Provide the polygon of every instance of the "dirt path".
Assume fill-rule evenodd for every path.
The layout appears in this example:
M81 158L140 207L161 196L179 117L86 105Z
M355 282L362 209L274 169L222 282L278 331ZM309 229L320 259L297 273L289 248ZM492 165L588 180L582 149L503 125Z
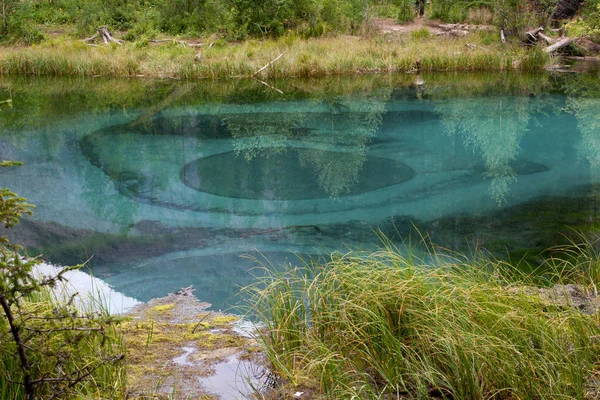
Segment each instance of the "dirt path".
M427 29L432 35L442 34L443 30L439 27L439 23L433 21L425 20L421 18L418 18L413 22L405 24L399 24L395 19L389 18L376 18L375 23L382 33L406 33L423 29Z

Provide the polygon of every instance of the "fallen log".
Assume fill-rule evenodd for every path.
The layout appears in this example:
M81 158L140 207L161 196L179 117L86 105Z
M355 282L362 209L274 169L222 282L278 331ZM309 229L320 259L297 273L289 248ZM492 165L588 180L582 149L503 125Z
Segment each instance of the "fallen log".
M526 32L526 36L529 41L533 43L536 43L538 40L538 34L543 31L544 31L544 27L540 27L536 29L531 31Z
M565 38L561 40L552 45L545 48L544 52L548 54L551 54L571 44L574 40L573 38Z
M433 23L429 25L438 28L444 31L452 31L456 30L471 31L478 31L483 30L490 31L494 30L494 26L484 25L474 25L457 23L455 24L437 24Z
M540 32L539 31L538 36L541 38L549 45L552 45L556 43L557 41L557 39L555 39L544 34Z
M88 38L81 40L90 46L96 46L94 43L88 43L100 38L101 38L104 44L115 43L118 45L122 45L122 41L113 37L107 26L103 26L96 29L96 34Z
M98 33L97 33L92 36L86 39L83 39L83 42L86 43L88 42L96 39L98 35Z

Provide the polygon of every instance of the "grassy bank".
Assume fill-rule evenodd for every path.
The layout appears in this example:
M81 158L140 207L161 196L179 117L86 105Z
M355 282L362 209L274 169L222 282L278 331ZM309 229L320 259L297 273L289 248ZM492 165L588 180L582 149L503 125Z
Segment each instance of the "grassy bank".
M199 60L195 60L197 49L176 43L158 46L146 42L126 43L122 46L88 46L81 41L57 39L29 47L0 47L0 73L6 75L51 76L112 76L136 76L185 79L217 79L250 77L282 53L282 57L260 72L257 77L264 79L291 77L305 77L335 75L349 75L397 71L501 71L515 69L523 71L543 69L549 59L539 48L527 49L517 44L490 44L489 33L474 34L465 38L432 37L426 33L397 36L352 37L348 36L306 39L289 36L278 39L250 40L238 43L218 42L211 47L202 48Z
M597 370L600 331L597 308L592 307L587 314L577 309L567 291L588 288L591 294L582 289L581 296L593 298L596 285L590 285L599 261L594 255L577 250L578 258L570 261L549 260L555 274L542 277L521 274L514 268L501 262L442 255L432 252L422 258L388 247L376 253L337 255L324 265L307 265L282 272L268 271L261 283L251 288L253 309L266 326L262 338L262 344L274 369L288 384L283 390L307 392L310 398L437 398L475 399L592 398L598 389L593 377ZM556 286L552 289L534 288L545 279L563 282L577 282L588 286Z

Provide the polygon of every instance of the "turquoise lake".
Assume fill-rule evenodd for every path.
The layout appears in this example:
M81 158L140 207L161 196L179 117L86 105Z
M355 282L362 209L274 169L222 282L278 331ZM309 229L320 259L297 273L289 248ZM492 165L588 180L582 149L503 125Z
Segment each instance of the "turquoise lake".
M434 244L465 253L481 247L497 257L524 258L535 264L547 248L565 243L576 230L596 239L600 207L600 78L597 71L584 74L502 75L423 75L424 85L416 85L414 75L379 76L269 82L283 94L256 81L198 82L84 79L0 79L0 101L12 97L13 107L0 109L0 159L23 161L23 166L0 169L0 186L10 188L36 206L35 212L7 235L54 265L68 265L87 261L91 272L125 294L143 301L192 285L200 299L223 309L235 303L239 287L252 282L256 258L276 264L299 262L296 255L326 257L330 252L377 248L382 233L402 247L426 235Z

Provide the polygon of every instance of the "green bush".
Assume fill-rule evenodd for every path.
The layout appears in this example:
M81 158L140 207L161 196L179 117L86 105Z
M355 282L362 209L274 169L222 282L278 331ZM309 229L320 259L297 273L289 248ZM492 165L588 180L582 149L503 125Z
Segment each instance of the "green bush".
M399 0L398 3L398 8L397 21L400 23L404 23L409 22L414 20L416 15L415 2L411 0Z
M527 7L527 3L520 0L494 0L494 4L493 8L494 14L494 22L497 27L513 34L520 34L528 25L529 21L531 21L531 16Z
M32 4L27 2L16 5L14 4L8 6L9 12L4 15L0 27L0 33L2 33L5 39L14 42L20 42L30 44L40 42L44 37L38 25L30 18L32 6Z
M595 1L588 1L584 3L584 8L581 12L580 17L576 20L569 23L566 26L569 36L587 36L592 40L600 44L600 0Z
M375 17L388 18L397 18L399 14L399 7L395 4L390 3L388 4L376 4L371 7L372 13Z

